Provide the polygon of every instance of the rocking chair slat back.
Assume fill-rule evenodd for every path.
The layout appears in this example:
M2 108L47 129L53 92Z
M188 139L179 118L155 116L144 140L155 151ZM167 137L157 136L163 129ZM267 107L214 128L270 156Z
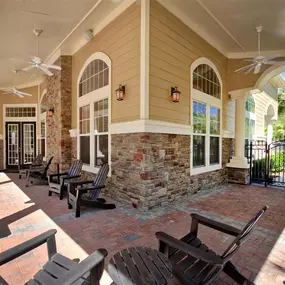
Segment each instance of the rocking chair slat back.
M251 219L243 229L241 232L235 239L232 243L226 250L221 257L227 261L227 260L231 259L231 258L243 243L249 238L250 234L254 228L259 219L261 218L263 214L268 208L268 206L264 206L257 214L253 219Z
M76 176L81 174L81 171L83 163L81 160L77 160L73 161L71 166L69 170L67 175L68 177L72 176Z
M38 154L34 160L32 164L32 166L37 165L41 165L43 162L43 158L42 154Z
M51 158L50 156L50 160L49 158L47 165L46 163L46 166L42 175L42 177L46 177L47 176L47 172L50 166L53 159L53 155Z
M86 197L91 200L96 200L99 196L101 189L100 187L105 185L109 170L109 165L107 164L103 164L100 168L100 169L93 182L92 187L94 187L94 190L89 191L87 195L86 193Z

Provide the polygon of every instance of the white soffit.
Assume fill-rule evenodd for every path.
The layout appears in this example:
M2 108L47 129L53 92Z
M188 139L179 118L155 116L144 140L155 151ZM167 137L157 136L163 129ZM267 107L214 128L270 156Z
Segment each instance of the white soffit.
M210 44L226 56L230 58L238 58L253 57L257 55L257 35L255 29L256 26L263 25L264 29L261 40L261 46L262 54L267 55L272 55L276 54L285 55L285 32L284 28L285 24L285 4L284 0L216 0L218 1L210 0L158 0L158 2L180 19L200 36L206 40ZM270 7L270 12L267 8Z

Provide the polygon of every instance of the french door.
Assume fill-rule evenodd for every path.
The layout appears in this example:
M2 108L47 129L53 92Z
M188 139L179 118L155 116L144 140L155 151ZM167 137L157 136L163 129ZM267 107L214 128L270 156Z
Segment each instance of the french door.
M36 122L6 122L6 168L16 168L19 164L23 165L32 163L35 157L36 153Z

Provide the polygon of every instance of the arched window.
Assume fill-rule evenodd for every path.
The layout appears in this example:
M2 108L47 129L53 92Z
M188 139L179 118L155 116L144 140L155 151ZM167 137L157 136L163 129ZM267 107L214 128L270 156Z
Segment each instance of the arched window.
M254 95L249 95L246 100L245 103L245 133L246 143L248 143L248 140L252 139L255 134L255 123L256 119L255 108L255 102L253 96Z
M79 97L80 97L95 90L99 89L105 86L109 85L109 68L108 66L104 61L99 59L95 59L88 64L83 73L80 80L79 87Z
M220 99L221 97L221 88L219 80L215 72L209 65L205 64L201 64L197 66L193 72L193 88L207 94Z
M78 127L79 131L78 138L78 146L77 150L78 156L84 163L83 169L87 171L94 172L96 173L100 164L110 162L109 156L110 142L109 133L110 111L109 105L110 105L109 99L111 94L110 77L110 73L111 61L104 53L94 53L85 63L80 73L78 83Z
M199 58L191 65L191 72L192 80L191 84L192 114L193 133L191 142L192 146L191 173L196 174L221 168L221 117L222 103L221 99L222 89L220 76L214 64L209 60L205 58Z

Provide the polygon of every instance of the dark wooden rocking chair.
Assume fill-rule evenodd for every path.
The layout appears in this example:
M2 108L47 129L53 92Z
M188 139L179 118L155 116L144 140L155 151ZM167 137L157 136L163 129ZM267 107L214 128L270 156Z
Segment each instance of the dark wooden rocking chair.
M35 158L31 164L27 164L27 165L19 163L18 165L19 175L19 179L23 178L22 177L22 175L25 175L26 178L28 174L28 170L33 168L40 167L43 165L43 158L42 154L38 154Z
M47 172L51 164L53 157L51 157L47 163L46 166L32 168L27 171L26 184L26 185L24 186L29 187L31 183L37 182L41 183L46 184L48 183Z
M68 285L75 284L73 285L85 284L98 285L103 273L104 267L104 260L108 253L106 249L99 249L86 258L82 262L78 263L58 253L56 247L55 235L57 231L54 229L46 232L19 245L0 253L0 266L17 258L46 243L47 243L49 261L43 266L43 269L36 273L34 277L25 284L28 285Z
M62 173L52 174L48 175L49 191L49 196L51 196L53 192L59 194L60 201L61 199L62 201L63 197L64 190L67 190L67 183L75 179L80 178L81 175L82 165L83 164L81 160L76 160L74 161L73 161L71 166L68 172ZM56 182L55 180L56 177Z
M76 181L71 181L68 185L68 208L70 209L75 208L75 216L80 218L80 205L88 205L99 208L104 209L113 209L117 207L113 204L106 204L106 200L102 198L99 198L100 193L101 189L105 188L106 181L109 170L108 164L103 164L100 169L94 180Z
M233 227L207 218L196 214L191 214L192 220L191 228L190 232L180 240L177 239L165 233L161 232L156 233L156 235L159 240L159 250L168 256L172 264L173 275L179 280L181 284L202 285L206 285L210 284L216 280L221 272L223 271L236 282L241 285L255 285L242 275L231 262L230 260L241 246L249 237L254 227L265 211L267 210L268 206L264 206L258 213L242 230ZM235 238L231 244L222 255L218 255L210 249L197 237L199 223L218 231L234 236Z

